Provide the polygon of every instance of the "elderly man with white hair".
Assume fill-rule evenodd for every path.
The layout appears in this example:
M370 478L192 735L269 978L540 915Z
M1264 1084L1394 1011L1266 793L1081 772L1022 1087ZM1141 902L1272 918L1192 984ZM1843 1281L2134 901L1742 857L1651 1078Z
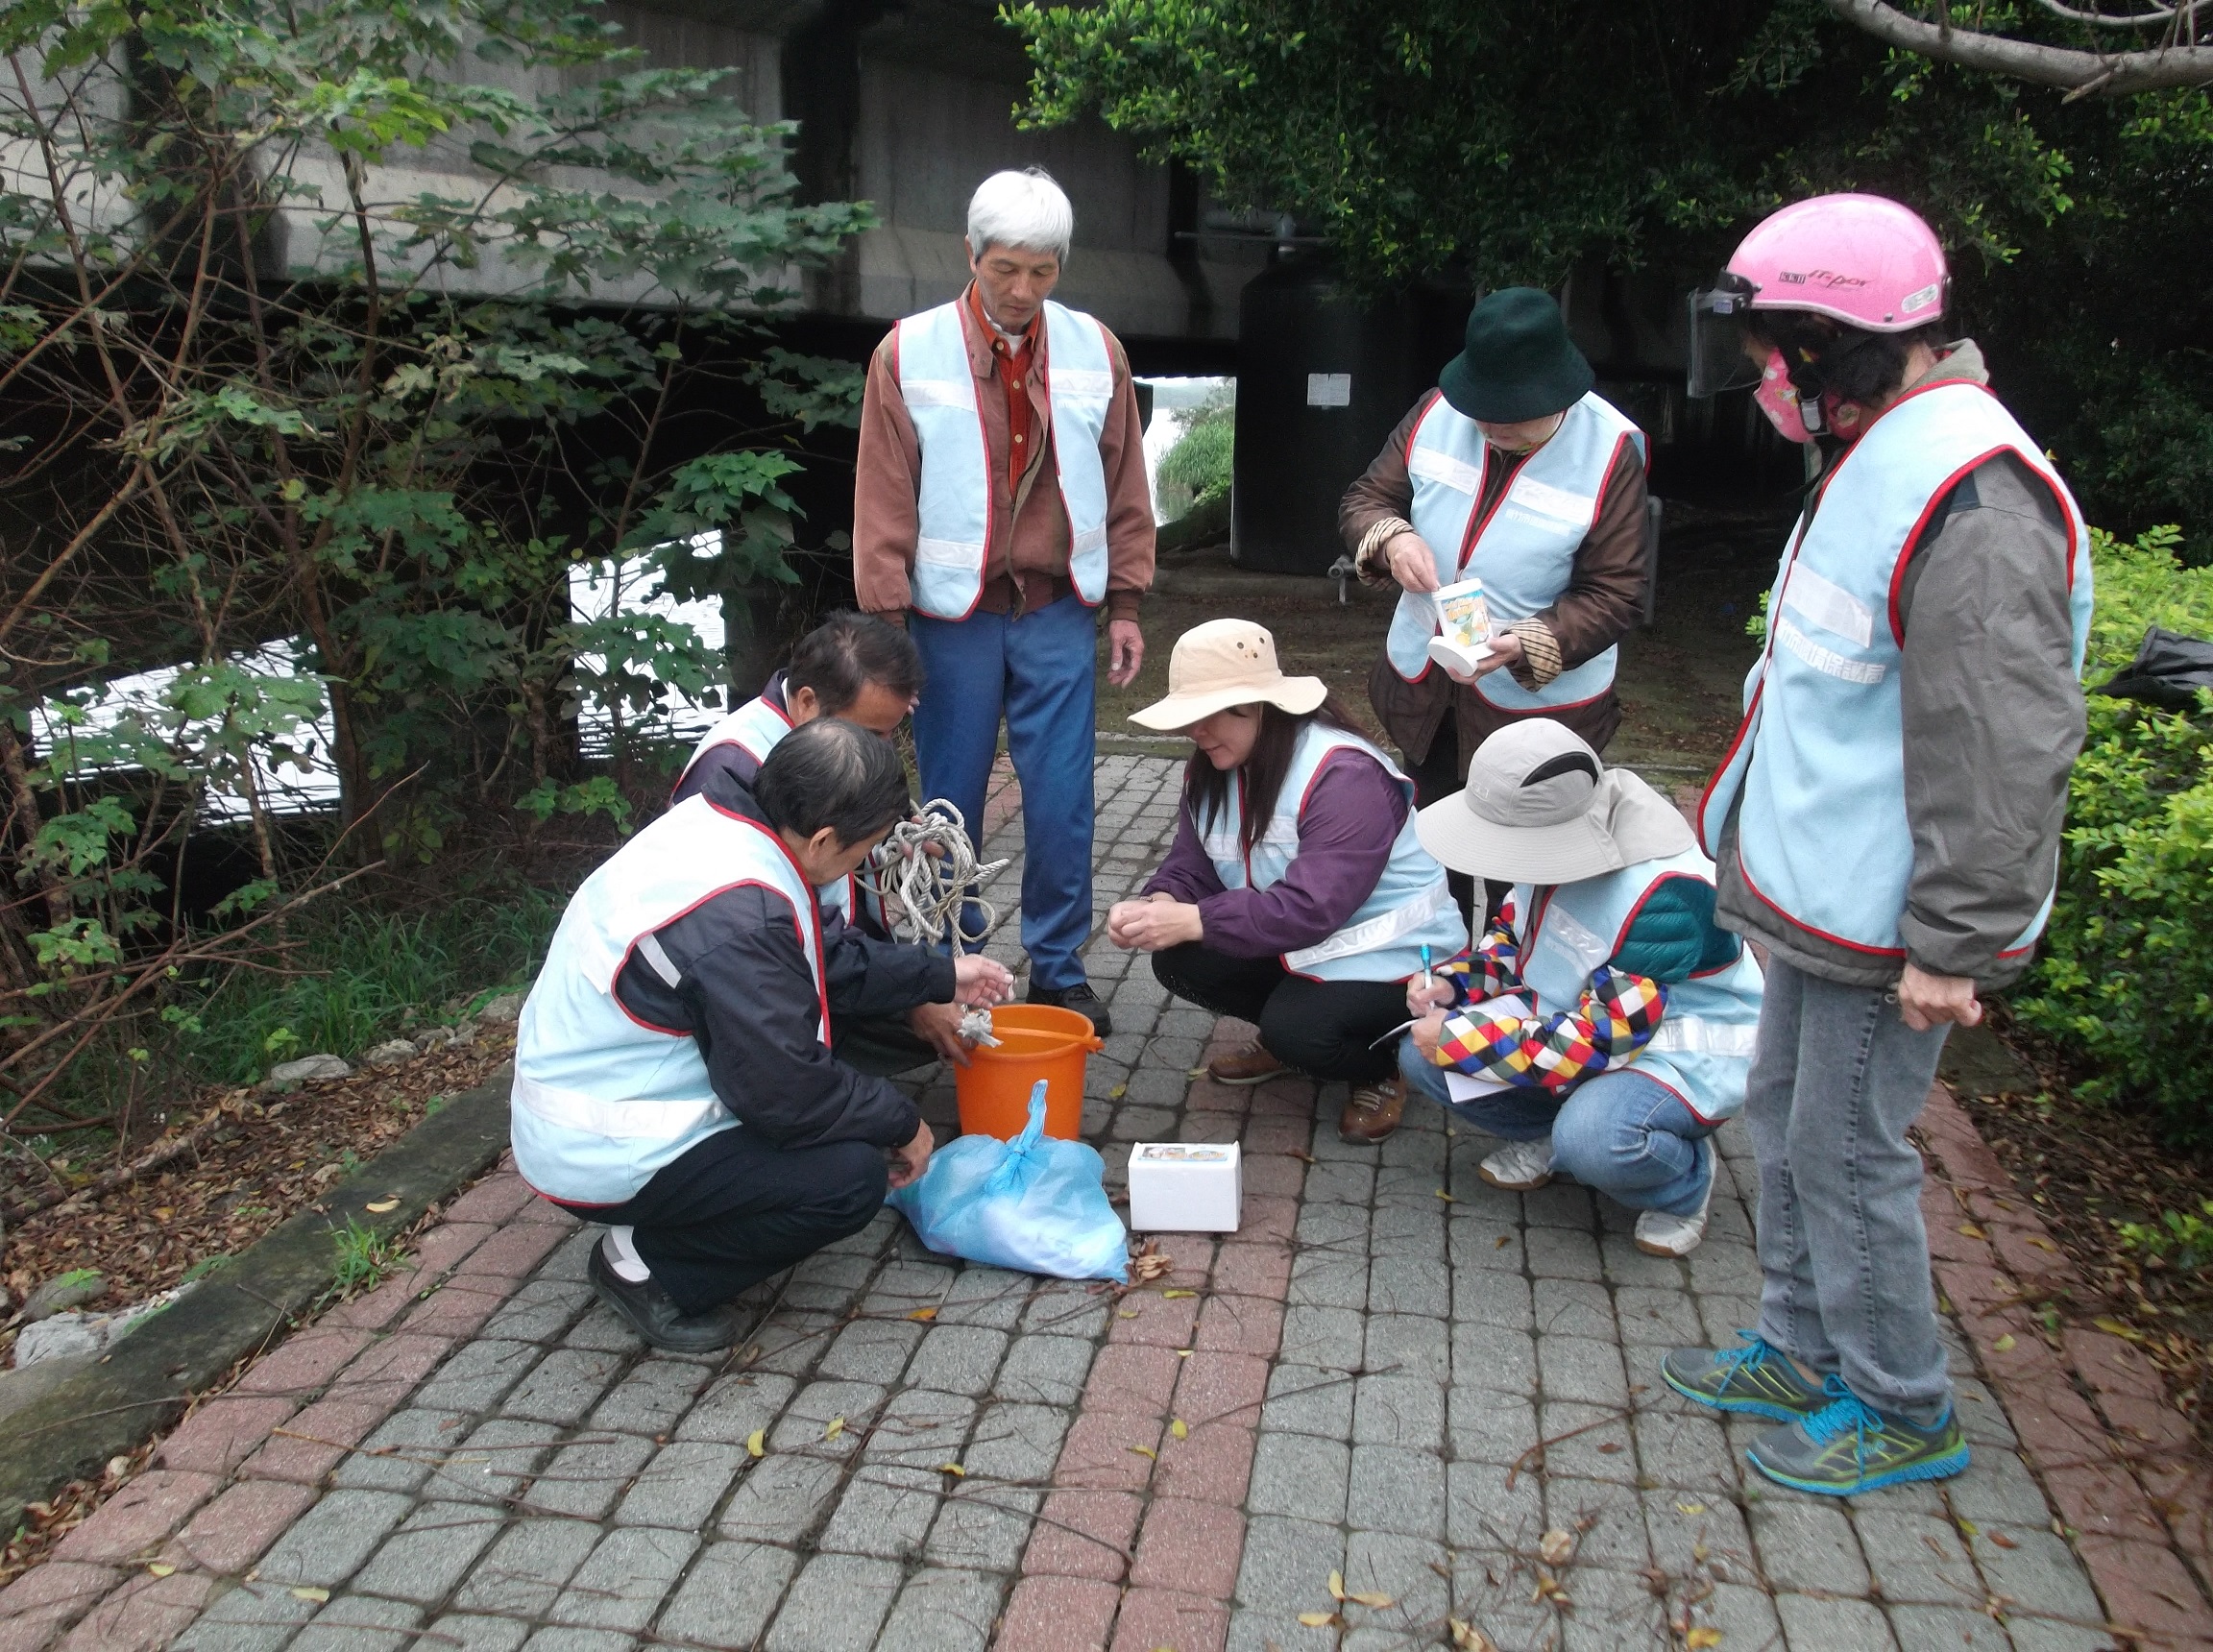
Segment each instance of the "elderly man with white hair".
M1073 211L1065 193L1035 168L992 175L971 198L966 228L973 281L958 299L901 321L874 353L867 375L856 476L854 568L860 607L909 628L928 675L912 722L924 794L951 800L978 833L1002 716L1023 795L1026 849L1021 900L1030 1001L1072 1008L1110 1032L1107 1011L1088 983L1081 951L1090 933L1097 609L1106 607L1110 682L1122 687L1136 677L1144 653L1136 608L1155 572L1155 534L1137 406L1124 348L1096 319L1049 301L1072 242Z

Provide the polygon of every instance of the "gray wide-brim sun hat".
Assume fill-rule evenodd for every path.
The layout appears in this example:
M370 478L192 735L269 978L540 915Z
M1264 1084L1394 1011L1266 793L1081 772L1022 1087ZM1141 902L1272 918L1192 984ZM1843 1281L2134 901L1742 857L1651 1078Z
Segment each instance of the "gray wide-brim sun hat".
M1449 868L1504 883L1544 885L1569 884L1689 849L1696 839L1680 812L1634 773L1606 768L1589 744L1553 718L1531 718L1515 722L1487 738L1472 756L1465 789L1418 812L1419 839L1434 858Z

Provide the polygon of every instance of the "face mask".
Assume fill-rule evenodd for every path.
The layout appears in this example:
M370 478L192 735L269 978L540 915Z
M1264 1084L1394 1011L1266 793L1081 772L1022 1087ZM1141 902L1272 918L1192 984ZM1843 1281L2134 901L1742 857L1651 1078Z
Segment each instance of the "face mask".
M1763 370L1761 380L1754 393L1755 401L1785 439L1795 444L1803 444L1812 439L1814 431L1807 423L1799 393L1790 381L1787 364L1780 351L1771 351Z

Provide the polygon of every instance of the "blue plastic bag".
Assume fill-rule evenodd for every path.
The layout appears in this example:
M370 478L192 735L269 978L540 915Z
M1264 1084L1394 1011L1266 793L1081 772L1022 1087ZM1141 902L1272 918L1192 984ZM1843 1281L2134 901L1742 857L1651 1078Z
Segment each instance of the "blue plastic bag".
M1040 1080L1031 1095L1028 1126L1009 1142L984 1134L961 1136L934 1153L922 1177L888 1194L887 1202L902 1212L929 1250L985 1264L1066 1278L1097 1278L1128 1282L1127 1230L1108 1203L1103 1185L1104 1162L1087 1144L1044 1136L1046 1084Z

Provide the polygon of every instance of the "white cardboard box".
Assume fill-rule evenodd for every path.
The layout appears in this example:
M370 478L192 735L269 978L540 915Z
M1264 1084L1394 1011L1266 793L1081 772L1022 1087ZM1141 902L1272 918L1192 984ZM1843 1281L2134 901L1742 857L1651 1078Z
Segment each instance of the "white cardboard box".
M1241 1152L1239 1143L1133 1143L1129 1165L1130 1227L1133 1231L1235 1231L1241 1224Z

